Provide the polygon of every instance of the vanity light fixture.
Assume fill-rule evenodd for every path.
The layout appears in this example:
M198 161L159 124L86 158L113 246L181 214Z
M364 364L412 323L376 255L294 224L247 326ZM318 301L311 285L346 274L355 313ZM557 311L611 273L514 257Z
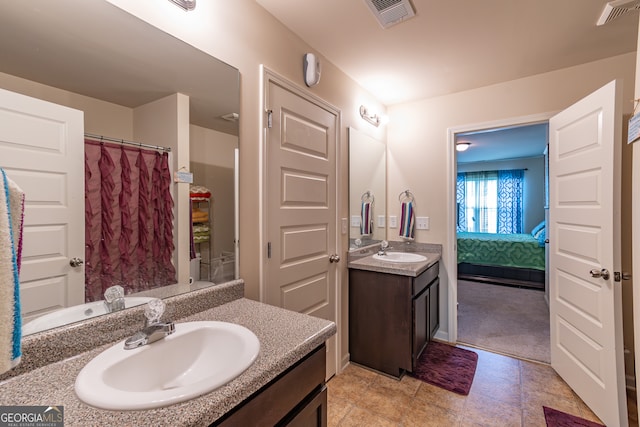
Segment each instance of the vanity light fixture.
M456 143L456 151L461 152L465 151L470 147L471 143L469 142L460 142Z
M360 105L359 112L362 118L369 123L377 127L380 125L381 121L381 117L374 113L370 113L364 105Z
M196 0L168 0L180 7L186 11L190 11L195 9L196 5Z

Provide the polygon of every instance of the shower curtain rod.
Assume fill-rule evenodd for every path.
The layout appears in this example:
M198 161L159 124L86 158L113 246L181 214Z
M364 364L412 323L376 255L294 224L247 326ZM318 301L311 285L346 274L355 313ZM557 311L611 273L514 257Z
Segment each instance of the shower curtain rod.
M170 152L172 148L168 147L165 147L146 144L132 141L128 141L123 139L118 139L89 133L85 133L84 136L102 141L103 140L111 142L119 143L119 144L135 146L143 148L155 149L156 150Z

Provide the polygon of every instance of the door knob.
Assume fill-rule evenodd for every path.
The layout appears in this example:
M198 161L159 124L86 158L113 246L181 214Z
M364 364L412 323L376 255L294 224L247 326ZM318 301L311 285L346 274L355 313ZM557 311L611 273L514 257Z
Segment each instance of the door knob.
M331 254L329 258L330 263L336 263L340 261L340 256L336 254Z
M73 257L75 258L71 258L69 262L70 266L75 267L80 267L84 262L83 260L77 257Z
M591 269L590 272L591 277L596 278L604 278L602 279L607 280L610 278L610 274L608 270L606 269L597 270L599 269Z

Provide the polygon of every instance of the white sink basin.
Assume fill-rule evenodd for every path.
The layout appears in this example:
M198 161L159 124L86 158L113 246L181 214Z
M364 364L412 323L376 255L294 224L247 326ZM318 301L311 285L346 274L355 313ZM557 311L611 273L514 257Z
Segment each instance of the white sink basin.
M174 333L156 342L130 350L124 350L124 340L109 348L90 361L76 377L75 391L79 399L90 405L110 410L135 410L156 408L188 400L207 393L227 383L242 373L255 361L260 349L259 341L255 334L243 326L224 322L208 321L176 324Z
M21 334L25 335L84 320L101 315L106 314L107 310L103 300L73 306L55 311L41 316L23 325ZM145 304L153 298L148 297L125 297L125 308L129 308L138 305Z
M372 257L377 260L382 261L400 263L409 263L422 262L427 260L427 257L419 254L414 253L398 252L387 252L386 255L380 255L376 254Z

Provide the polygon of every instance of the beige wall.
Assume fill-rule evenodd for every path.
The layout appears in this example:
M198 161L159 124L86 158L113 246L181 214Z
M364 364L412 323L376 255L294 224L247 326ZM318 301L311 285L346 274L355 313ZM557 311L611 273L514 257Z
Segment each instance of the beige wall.
M261 64L341 110L341 126L339 146L338 205L340 218L348 218L347 128L351 126L382 140L386 138L386 127L374 128L359 117L359 106L363 103L376 112L385 113L384 106L280 23L252 0L238 0L223 2L200 1L194 12L184 12L168 1L148 0L106 0L157 27L237 68L241 74L240 136L240 277L245 280L245 293L248 298L260 299L260 276L258 266L261 251L259 221L256 217L255 202L261 183L259 173L261 129L258 124L264 108L260 105L261 93ZM312 88L305 88L302 76L302 59L305 52L316 52L322 64L321 82ZM341 316L346 319L347 275L346 262L341 262L339 298L343 299ZM341 359L345 357L348 347L345 321L338 326L344 332L341 337ZM348 235L340 235L342 260L346 260L347 241Z
M623 79L624 86L624 111L629 114L632 109L635 63L635 52L583 65L441 97L389 107L388 144L388 191L390 204L394 196L409 187L421 207L419 215L431 217L431 226L429 231L416 230L416 241L443 244L443 253L450 253L454 249L447 246L447 215L453 215L446 210L447 190L446 186L448 153L447 132L449 128L559 111L592 92L615 78ZM449 282L446 276L456 267L445 264L441 268L441 334L448 335L448 299ZM398 207L390 205L387 210L391 214Z
M117 137L129 140L133 140L133 110L130 108L74 93L38 83L8 74L0 73L0 87L4 89L83 111L84 115L84 128L85 132L101 135L110 136L116 135Z
M375 129L361 120L358 114L358 106L364 103L384 113L384 106L320 55L323 70L320 84L307 90L342 110L342 123L340 137L339 209L341 218L348 218L347 183L347 129L350 125L383 141L388 133L388 194L393 196L410 187L424 211L419 214L431 217L431 230L417 232L417 241L445 244L447 216L445 204L446 199L447 129L451 127L561 110L616 77L622 78L626 83L625 100L633 100L635 53L540 75L442 97L393 106L388 109L389 126ZM240 162L240 275L246 282L246 295L250 298L259 299L260 277L257 265L260 255L259 224L251 207L260 191L259 165L261 132L259 121L262 114L260 76L261 64L302 87L302 57L305 52L316 52L251 0L237 0L233 2L199 2L195 11L186 13L167 2L152 0L106 0L239 69L241 77ZM446 297L448 282L444 276L441 307L444 311L441 320L443 333L448 333ZM339 293L346 303L346 264L342 264L342 286ZM345 332L342 336L343 356L349 346ZM343 256L347 246L347 235L342 235ZM387 212L391 215L396 207L388 203ZM630 101L625 103L625 111L630 112L632 107ZM346 304L342 305L342 314L346 318ZM450 266L444 265L443 276ZM345 322L339 327L345 331Z

